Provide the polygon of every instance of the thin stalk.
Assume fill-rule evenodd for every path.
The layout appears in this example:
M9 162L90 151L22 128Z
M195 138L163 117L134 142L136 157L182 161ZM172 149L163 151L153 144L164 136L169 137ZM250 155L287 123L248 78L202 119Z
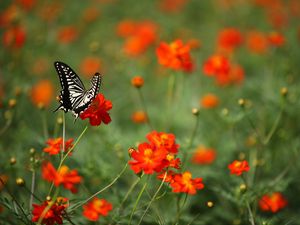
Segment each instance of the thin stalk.
M29 208L31 212L33 200L34 196L35 182L36 174L34 168L32 172L31 183L30 195Z
M140 88L136 89L138 90L139 97L142 105L142 107L145 112L147 116L147 123L151 131L152 129L153 131L153 127L150 121L150 117L148 112L145 100L142 92Z
M126 164L122 170L112 182L100 190L98 191L94 194L85 200L80 202L80 203L73 208L73 210L74 210L80 207L98 195L113 185L121 176L125 171L128 165L127 162Z
M45 110L42 114L42 123L44 138L47 139L48 139L49 135L48 130L48 126L46 116L46 112Z
M63 147L62 145L62 151L60 152L61 158L62 160L63 156L63 155L65 151L65 139L66 127L65 118L65 114L66 113L62 112L63 116L63 126L62 139L63 139L62 143Z
M141 190L137 198L131 213L130 217L129 222L128 224L130 225L132 221L133 216L136 210L138 204L140 200L142 195L146 188L148 184L149 178L151 176L148 176L146 181Z
M180 198L177 199L177 212L175 225L177 225L179 222L180 217L182 213L182 210L186 202L187 198L187 196L189 195L185 194L184 202L183 203L181 207L180 204Z
M254 217L252 212L248 201L246 203L249 215L249 222L252 224L250 225L255 225L255 222Z
M141 218L140 219L139 223L138 224L138 225L142 223L141 222L143 221L143 219L151 205L155 199L162 187L166 178L167 174L167 172L166 172L162 181L159 187L151 199Z

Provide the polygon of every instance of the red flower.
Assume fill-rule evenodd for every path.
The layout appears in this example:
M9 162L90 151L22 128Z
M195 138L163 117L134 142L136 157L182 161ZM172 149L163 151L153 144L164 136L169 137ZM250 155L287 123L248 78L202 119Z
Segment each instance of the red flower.
M225 57L221 55L213 55L206 60L203 66L203 71L205 75L210 76L214 76L228 74L230 70L230 65L229 60Z
M163 0L161 1L160 2L160 9L166 12L176 12L180 11L184 7L187 2L187 0Z
M168 152L163 148L159 148L157 149L155 148L151 145L147 143L143 143L138 146L138 150L134 151L131 154L131 158L135 161L129 161L129 165L130 165L132 170L136 173L138 173L142 171L146 174L151 174L155 172L161 172L162 169L167 166L167 164L166 157Z
M83 120L87 118L89 118L89 121L92 126L99 126L101 123L102 122L105 124L107 124L111 122L111 119L109 113L106 111L109 111L112 107L112 103L110 100L106 100L103 94L98 94L95 98L92 103L88 108L87 110L80 114L80 118Z
M4 46L9 48L9 47L17 49L23 47L24 44L26 39L26 34L22 26L15 26L10 28L9 28L4 32L2 41Z
M192 71L194 66L191 58L190 51L190 47L187 43L185 46L181 40L175 40L175 41L168 44L164 42L161 42L159 46L156 50L156 52L158 59L159 64L160 64L168 68L170 68L176 70L182 70L186 72L190 72Z
M78 29L73 26L66 26L61 28L60 28L59 32L58 30L57 38L60 43L67 44L74 42L77 39L79 31L78 33Z
M75 185L80 183L82 179L83 178L79 176L77 171L76 170L72 170L70 171L68 167L63 165L63 167L62 165L58 171L56 171L56 170L50 162L48 162L43 164L42 169L42 178L50 182L53 182L55 186L58 186L62 184L65 188L69 190L73 193L77 193L77 187L76 189Z
M223 29L219 34L218 41L218 46L222 49L223 49L229 53L233 51L243 43L243 38L240 32L240 31L235 28L225 28L227 29Z
M249 50L255 53L259 54L263 54L267 52L268 48L268 41L266 36L264 33L257 31L251 31L247 36L247 46Z
M83 210L83 215L89 220L93 221L97 221L99 218L99 216L107 216L109 211L113 210L112 209L112 204L108 202L104 199L98 199L96 196L92 201L83 206L84 212Z
M43 217L41 224L52 225L57 224L63 224L63 215L62 215L66 207L66 205L61 205L60 203L56 202L50 207L48 211L44 212L45 208L52 203L50 202L46 201L40 205L34 204L33 205L32 218L32 222L38 222L42 215Z
M216 156L216 151L214 149L208 148L207 148L200 146L196 151L193 156L192 158L192 162L196 164L210 164L215 160Z
M278 47L283 46L285 43L285 37L281 34L277 32L273 32L269 34L268 37L268 41L271 46Z
M117 30L117 34L120 36L125 38L124 49L125 53L132 56L136 56L139 55L147 50L149 46L153 44L156 39L157 25L154 23L150 21L134 22L135 21L125 20L127 21L123 21L118 25Z
M172 183L173 181L173 177L174 179L175 172L171 170L167 170L169 171L163 171L165 172L161 173L158 175L157 176L158 179L163 180L164 178L164 182L168 183Z
M192 174L189 172L187 171L181 174L176 174L173 176L173 180L170 184L170 185L173 189L172 191L176 193L180 192L181 193L185 193L192 194L190 195L196 194L197 190L203 189L204 188L204 184L202 182L202 178L198 178L192 179Z
M259 206L262 211L270 211L274 213L275 213L283 208L287 206L288 202L287 201L280 192L276 192L269 195L263 195L259 202Z
M44 148L43 151L49 153L50 155L54 155L60 153L60 152L62 148L63 143L63 139L61 138L58 138L54 139L48 139L46 143L48 144L48 147ZM73 143L72 145L73 139L71 138L65 142L65 150L64 148L65 153L68 152L69 149L73 147Z
M235 160L235 161L228 165L228 167L230 171L231 174L235 174L235 175L239 176L244 172L248 172L250 168L247 161L246 160L242 161Z
M211 93L208 93L202 97L200 101L200 105L204 108L208 109L215 108L219 105L219 97Z
M154 145L157 148L164 148L167 152L176 154L178 151L179 145L177 144L176 143L174 134L170 134L162 132L152 131L152 132L146 135L146 136L150 143Z

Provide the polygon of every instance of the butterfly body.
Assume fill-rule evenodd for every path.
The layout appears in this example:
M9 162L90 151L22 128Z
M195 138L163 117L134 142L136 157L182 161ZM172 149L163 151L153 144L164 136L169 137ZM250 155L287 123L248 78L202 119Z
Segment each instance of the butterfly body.
M85 111L92 102L99 90L101 82L101 75L98 73L95 74L91 80L91 89L86 90L82 82L76 73L66 64L62 62L55 62L54 65L57 72L59 76L62 89L60 93L59 99L60 105L55 111L59 109L63 110L66 112L71 111L76 118L83 112Z

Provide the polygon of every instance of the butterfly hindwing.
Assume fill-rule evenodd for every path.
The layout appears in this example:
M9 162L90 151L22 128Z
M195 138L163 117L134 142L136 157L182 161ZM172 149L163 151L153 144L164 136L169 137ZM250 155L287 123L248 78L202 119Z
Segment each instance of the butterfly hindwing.
M76 118L84 111L86 110L93 100L97 94L99 90L101 82L101 76L98 72L94 75L91 81L91 88L88 90L86 90L82 82L78 76L67 64L60 62L55 62L54 65L59 76L62 89L60 93L60 106L56 109L61 109L65 111L72 111L72 112Z

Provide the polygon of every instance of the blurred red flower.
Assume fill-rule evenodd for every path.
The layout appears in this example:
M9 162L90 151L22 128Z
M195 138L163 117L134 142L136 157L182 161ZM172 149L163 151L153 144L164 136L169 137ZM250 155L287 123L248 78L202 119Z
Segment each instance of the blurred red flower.
M150 143L156 147L154 148L161 148L165 149L168 153L172 153L176 154L178 151L179 146L180 145L176 144L175 135L170 133L166 133L162 132L153 131L146 135L146 136Z
M190 47L187 43L185 46L181 40L175 40L175 41L168 44L164 42L161 42L159 46L157 47L156 52L158 59L159 64L160 64L168 68L170 68L176 70L182 70L186 72L190 72L194 69L194 65L191 58L190 51Z
M229 60L225 57L221 55L214 55L210 57L204 62L203 69L204 74L208 76L215 76L219 75L228 74L230 70L230 65Z
M264 33L257 31L252 31L247 34L247 38L246 43L248 48L251 52L259 54L263 54L267 52L268 48L268 41L266 36Z
M42 215L45 213L42 220L41 224L51 225L58 224L63 224L63 214L66 207L65 205L62 205L57 202L53 203L46 213L43 211L52 203L48 201L44 201L41 205L36 204L32 204L33 208L32 213L32 222L38 222Z
M131 118L134 123L138 123L138 124L142 123L146 123L148 120L147 114L143 111L135 111L134 113L133 111Z
M268 35L267 39L268 37L268 41L270 45L276 47L280 47L284 45L285 43L285 38L281 33L277 32L272 32Z
M32 103L36 106L44 106L46 107L50 105L51 101L54 97L54 87L51 81L49 80L41 80L34 85L33 85L30 91L30 95Z
M0 27L7 27L11 25L12 25L13 22L19 17L20 11L16 4L10 4L5 10L1 11L0 16Z
M155 42L157 35L157 25L154 23L150 21L145 21L137 22L129 20L125 20L125 21L120 22L117 27L117 34L122 37L125 38L125 42L123 47L125 53L131 56L135 56L139 55L147 50L149 46L153 44Z
M170 184L173 190L172 191L176 193L180 192L181 193L185 193L193 195L196 194L197 190L200 190L204 188L204 184L202 182L202 178L198 178L192 179L192 174L189 172L187 171L181 174L175 174L171 183Z
M212 164L216 157L216 152L215 150L211 148L208 148L201 146L197 148L195 153L193 154L192 158L192 162L196 164L205 165Z
M136 174L142 171L146 174L152 174L155 172L161 172L163 168L167 166L166 155L167 157L168 152L163 148L155 148L151 145L147 143L143 143L138 145L138 150L136 150L132 151L131 155L132 161L129 161L129 166L130 164L131 168Z
M52 139L48 139L46 143L47 143L48 146L42 150L45 152L50 154L48 155L52 155L59 154L62 149L63 143L63 138L59 137L61 138ZM73 147L73 140L72 138L65 141L65 147L64 151L65 153L68 152L69 149Z
M231 174L235 174L235 175L239 176L244 172L248 172L250 168L247 161L246 160L240 161L236 160L234 161L230 164L228 166L229 169Z
M77 38L79 34L78 29L73 26L69 25L71 26L66 26L59 29L57 36L58 43L59 42L64 44L68 44L74 42Z
M87 57L81 62L80 67L80 72L85 76L89 78L90 78L96 73L94 72L99 72L101 69L101 60L97 57Z
M17 1L25 10L29 10L33 8L36 3L36 0L17 0Z
M62 184L65 188L69 190L73 193L77 193L77 189L74 185L81 183L82 179L78 174L77 170L72 170L70 171L68 167L64 165L59 168L58 172L50 162L47 162L42 165L42 178L50 182L53 182L56 187Z
M162 0L160 1L159 2L159 8L164 11L167 12L178 12L185 6L188 1L189 0Z
M26 38L26 33L23 27L19 25L8 28L3 34L2 41L4 46L8 48L19 49L17 48L22 48L25 42Z
M288 202L280 192L276 192L271 194L262 196L260 200L259 201L259 206L262 211L270 211L273 213L275 213L283 208L287 206Z
M215 95L211 93L207 93L207 94L203 96L200 100L200 105L204 108L209 109L217 107L219 104L219 100L218 96Z
M232 52L243 43L243 38L241 33L238 29L234 28L225 28L219 32L217 43L218 43L218 47L228 53L230 53Z
M133 86L137 88L139 88L143 86L144 84L144 78L140 76L134 76L131 80L132 87Z
M110 210L111 212L112 208L112 204L107 201L104 199L100 199L96 197L91 201L87 203L87 204L83 206L83 216L87 218L88 220L92 221L96 221L98 220L100 216L107 216Z
M88 118L91 125L94 126L99 126L101 123L102 122L105 124L107 124L111 122L111 118L108 112L111 108L112 110L112 102L109 100L105 99L104 95L102 94L98 94L95 98L91 104L84 112L80 114L80 118L83 120Z

